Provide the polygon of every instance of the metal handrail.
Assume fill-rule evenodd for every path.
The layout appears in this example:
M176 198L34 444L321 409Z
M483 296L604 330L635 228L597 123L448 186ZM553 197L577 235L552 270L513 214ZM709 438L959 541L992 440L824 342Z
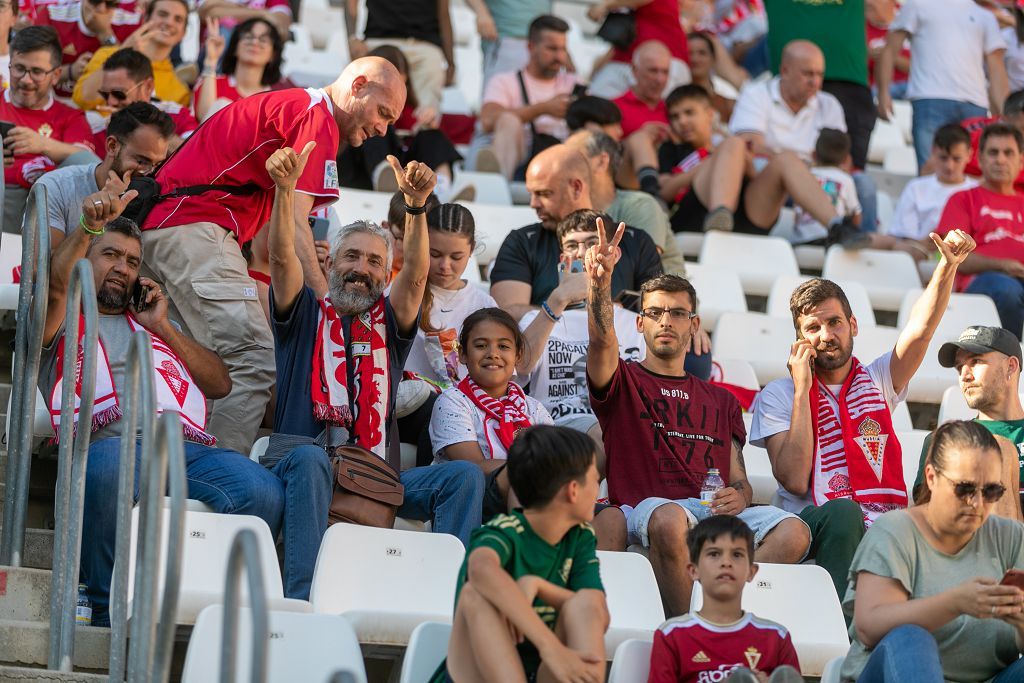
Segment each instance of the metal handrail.
M248 680L252 683L267 683L267 644L269 640L269 611L259 555L258 538L253 530L243 529L237 533L233 541L228 560L221 645L220 683L235 683L235 655L237 647L237 625L239 613L241 571L245 568L248 578L252 625L251 672Z
M96 363L98 348L98 307L92 266L87 259L80 259L71 272L66 303L62 381L60 434L56 490L54 559L50 605L50 632L48 669L67 672L72 671L77 592L86 470L90 440L96 378ZM75 417L77 380L81 382L77 422ZM80 356L78 338L82 317L85 323Z
M13 369L11 411L3 527L0 536L0 565L21 566L23 555L31 457L37 379L48 300L49 278L50 236L46 218L47 195L43 184L35 184L29 196L25 214L32 218L24 224L32 229L23 230L21 275L14 356L18 361Z
M119 468L118 499L116 518L116 542L110 600L111 645L109 663L109 676L111 681L123 681L127 655L127 585L130 547L131 513L135 496L135 468L137 447L144 453L152 447L156 424L156 408L153 382L152 339L144 329L133 333L126 358L122 388L122 433ZM126 437L135 432L137 427L140 434L138 441ZM139 481L147 481L146 472Z

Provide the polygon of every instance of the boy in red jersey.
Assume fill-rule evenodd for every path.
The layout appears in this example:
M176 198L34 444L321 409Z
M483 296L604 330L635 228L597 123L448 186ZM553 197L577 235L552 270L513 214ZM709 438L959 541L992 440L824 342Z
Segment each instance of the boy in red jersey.
M701 582L703 593L703 609L667 621L655 632L648 683L711 683L728 680L733 683L760 682L783 683L802 681L799 662L788 631L777 623L762 619L741 610L743 586L753 580L758 568L753 562L754 534L746 524L735 516L715 515L700 522L690 532L688 542L691 561L688 567L692 580Z

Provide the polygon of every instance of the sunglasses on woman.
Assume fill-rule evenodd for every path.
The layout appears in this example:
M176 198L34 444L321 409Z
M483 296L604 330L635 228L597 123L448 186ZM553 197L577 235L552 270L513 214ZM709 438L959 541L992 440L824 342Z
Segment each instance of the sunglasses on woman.
M88 0L89 4L98 7L101 5L105 5L110 10L116 9L119 5L119 0Z
M979 485L973 482L957 482L953 480L940 470L934 470L953 484L953 488L955 496L966 502L972 501L979 490ZM985 503L994 503L1001 499L1007 488L999 483L989 483L980 487L981 496Z

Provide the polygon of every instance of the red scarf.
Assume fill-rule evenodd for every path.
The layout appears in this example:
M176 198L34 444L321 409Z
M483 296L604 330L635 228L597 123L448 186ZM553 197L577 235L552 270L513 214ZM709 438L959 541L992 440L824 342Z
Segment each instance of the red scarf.
M368 311L352 318L349 345L345 341L342 320L328 297L319 300L318 328L313 358L311 387L314 413L317 420L348 429L353 442L372 451L382 458L386 457L385 441L386 421L390 387L389 358L386 342L386 324L385 301L382 295ZM355 387L348 387L348 355L346 348L351 351L355 365L353 376ZM355 391L354 416L350 402L350 394Z
M821 393L832 393L817 377L810 391L811 418L816 440L816 449L811 480L811 489L814 503L819 506L835 498L851 498L860 504L871 521L884 511L907 507L908 501L903 474L901 448L893 427L890 410L883 395L861 363L853 357L851 369L836 399L838 416L831 402L822 397Z
M497 400L484 392L468 375L457 384L460 391L469 398L484 415L484 431L491 453L483 455L489 459L493 457L493 449L490 445L488 422L494 422L493 429L503 447L507 451L519 431L533 426L529 418L527 401L523 391L515 382L509 382L506 395Z

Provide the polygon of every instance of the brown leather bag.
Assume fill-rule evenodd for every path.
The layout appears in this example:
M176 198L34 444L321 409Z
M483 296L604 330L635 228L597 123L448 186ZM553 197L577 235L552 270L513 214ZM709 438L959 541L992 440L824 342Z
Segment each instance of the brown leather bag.
M393 528L397 510L404 500L404 487L400 481L399 474L383 459L363 447L352 445L346 445L327 450L332 462L334 478L333 496L328 517L328 524L344 522L383 528Z

